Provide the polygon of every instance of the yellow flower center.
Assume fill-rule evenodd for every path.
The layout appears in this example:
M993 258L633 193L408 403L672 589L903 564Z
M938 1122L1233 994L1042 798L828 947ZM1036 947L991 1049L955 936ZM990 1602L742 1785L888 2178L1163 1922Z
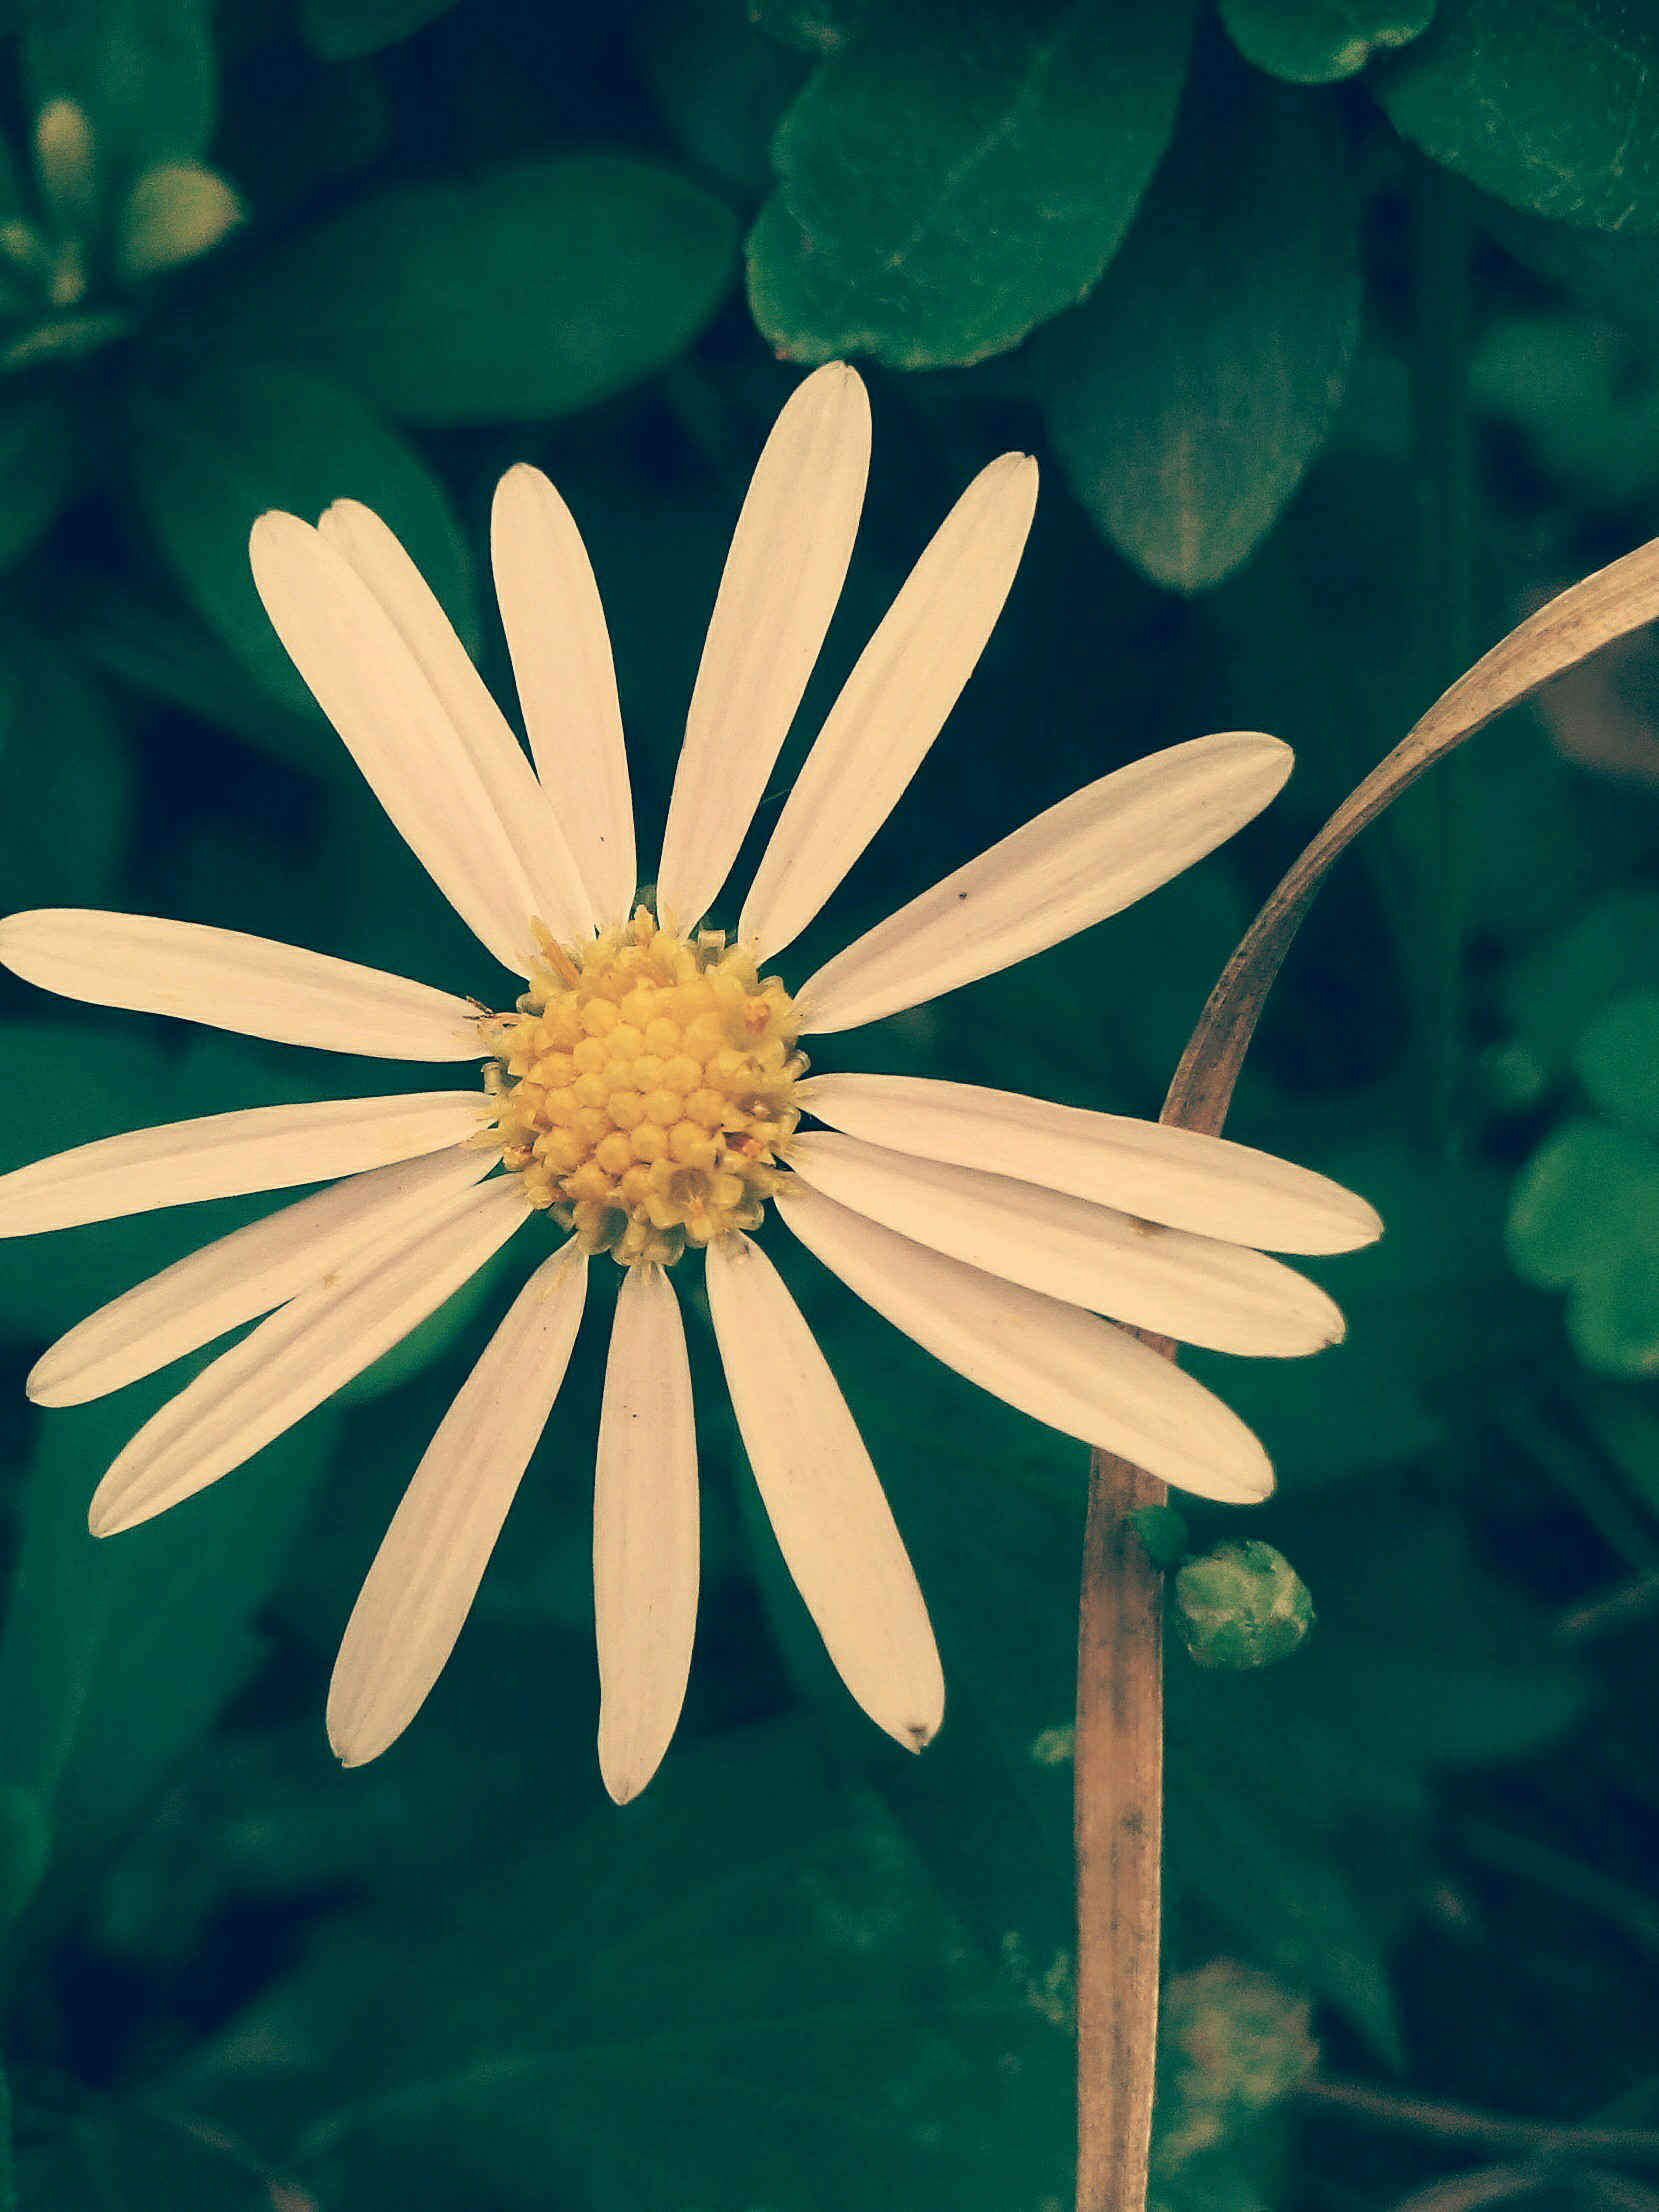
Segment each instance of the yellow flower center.
M575 951L543 938L544 958L515 1014L497 1018L486 1032L498 1058L485 1078L498 1100L498 1131L506 1167L520 1174L529 1203L548 1210L591 1252L610 1251L619 1263L673 1262L688 1244L702 1247L728 1230L753 1228L781 1180L779 1156L800 1120L794 1090L808 1063L795 1046L799 1021L781 981L760 978L753 960L712 931L689 941L662 930L643 906L628 924Z

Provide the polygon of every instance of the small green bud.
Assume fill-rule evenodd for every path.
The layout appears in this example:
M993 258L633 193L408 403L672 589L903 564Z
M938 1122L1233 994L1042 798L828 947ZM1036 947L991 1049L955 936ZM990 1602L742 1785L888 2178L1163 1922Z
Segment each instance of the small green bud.
M132 187L121 214L117 251L122 273L130 278L141 278L192 260L212 249L243 220L243 207L231 186L213 170L188 162L170 162L148 170Z
M48 302L55 309L66 309L77 305L86 293L87 275L84 252L80 240L72 238L64 241L53 258L48 285Z
M63 96L48 101L38 114L35 129L35 158L43 195L62 224L72 231L82 231L92 224L99 198L96 148L91 122L76 102Z
M1198 1665L1212 1668L1239 1670L1268 1665L1289 1656L1301 1645L1315 1619L1310 1593L1284 1555L1263 1541L1225 1544L1181 1567L1175 1578L1176 1616L1187 1651Z
M1189 1549L1189 1534L1187 1525L1181 1514L1169 1506L1147 1506L1133 1510L1129 1516L1129 1521L1146 1552L1157 1567L1165 1572L1175 1569L1186 1556Z

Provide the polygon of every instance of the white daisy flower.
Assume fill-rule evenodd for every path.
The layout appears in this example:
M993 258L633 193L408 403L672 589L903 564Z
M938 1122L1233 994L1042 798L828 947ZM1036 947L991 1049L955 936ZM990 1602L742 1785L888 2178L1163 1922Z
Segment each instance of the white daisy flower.
M773 1261L751 1240L767 1209L868 1304L945 1363L1037 1420L1212 1499L1258 1500L1273 1480L1260 1443L1216 1398L1127 1332L1133 1326L1237 1353L1304 1354L1341 1336L1331 1300L1266 1251L1335 1253L1378 1233L1373 1211L1325 1178L1228 1141L943 1080L811 1072L801 1042L864 1025L999 970L1102 920L1211 851L1274 797L1291 765L1287 747L1254 732L1202 737L1100 778L933 886L791 989L767 970L827 901L908 785L976 663L1009 590L1035 508L1035 463L1007 454L973 481L918 562L839 694L777 821L730 938L700 926L731 872L802 696L847 571L868 468L870 409L858 375L832 364L800 385L769 436L740 515L702 652L653 898L642 904L618 692L599 594L575 522L547 478L521 465L500 483L491 526L494 578L531 750L528 758L413 564L375 514L342 501L317 525L268 513L252 532L253 575L280 639L402 835L482 945L524 985L506 1013L337 959L206 926L81 911L28 912L0 924L0 959L30 982L74 998L367 1057L482 1064L481 1080L424 1093L232 1112L94 1143L0 1176L0 1234L17 1236L181 1203L318 1182L327 1187L200 1250L105 1306L45 1352L28 1383L43 1405L82 1403L257 1321L137 1432L99 1484L90 1519L99 1535L133 1527L233 1470L393 1346L529 1223L559 1233L444 1418L394 1518L347 1627L327 1706L331 1743L348 1765L378 1755L413 1718L449 1655L566 1371L595 1255L622 1263L598 1440L594 1544L602 1775L619 1802L645 1786L674 1731L690 1668L700 1563L690 1368L672 1266L701 1248L714 1329L740 1431L785 1561L852 1696L901 1744L922 1747L942 1720L943 1678L922 1596L854 1418Z

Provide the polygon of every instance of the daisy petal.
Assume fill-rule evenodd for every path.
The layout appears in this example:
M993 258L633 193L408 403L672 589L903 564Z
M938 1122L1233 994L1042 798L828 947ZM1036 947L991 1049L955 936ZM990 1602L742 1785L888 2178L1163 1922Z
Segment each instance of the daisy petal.
M1281 788L1293 763L1289 747L1266 735L1237 731L1188 741L1117 770L1047 810L889 917L819 969L795 995L805 1011L804 1032L821 1034L853 1028L931 999L1031 956L1130 905L1220 845L1262 809Z
M94 1495L89 1523L95 1536L110 1535L148 1520L243 1464L398 1343L484 1265L529 1215L516 1178L496 1179L430 1211L415 1230L375 1237L317 1286L292 1300L211 1364L143 1426L114 1461Z
M784 407L761 454L733 536L694 689L668 816L657 886L658 911L669 926L689 933L713 901L732 868L809 678L844 582L863 498L870 448L870 407L861 379L848 365L833 362L807 377Z
M594 1589L601 1698L598 1747L604 1785L619 1804L636 1797L653 1775L677 1725L689 1674L699 1586L699 1511L691 1381L677 1296L660 1266L630 1267L618 1296L604 1387L597 1459L594 1520Z
M587 1276L585 1256L573 1240L542 1264L524 1287L439 1426L390 1524L352 1612L332 1676L327 1709L329 1743L345 1766L356 1766L378 1756L414 1718L450 1656L505 1520L563 1380L582 1316Z
M250 558L256 587L281 642L399 832L458 914L505 967L529 974L536 952L531 922L538 915L556 932L581 918L545 912L488 788L417 658L345 555L293 515L274 512L259 517L250 536Z
M1340 1341L1344 1331L1340 1311L1320 1287L1257 1251L1157 1225L1097 1204L997 1175L926 1161L845 1135L817 1132L791 1140L790 1165L814 1190L920 1243L1028 1289L1182 1341L1237 1354L1284 1356L1311 1353Z
M534 912L562 939L593 934L593 906L564 833L523 750L436 597L394 532L368 506L342 499L326 509L317 527L323 540L346 558L377 600L385 618L414 657L470 759L520 863L536 901Z
M550 480L528 464L518 464L500 480L492 507L491 540L494 580L522 712L541 784L564 827L602 924L626 919L637 885L633 809L614 665L603 607L585 547L570 512Z
M862 1299L936 1358L1031 1418L1134 1463L1158 1479L1212 1499L1250 1503L1268 1495L1273 1483L1271 1466L1253 1433L1195 1380L1108 1321L929 1250L792 1180L775 1203L794 1234Z
M735 1413L757 1484L787 1567L848 1690L874 1721L907 1748L918 1750L931 1740L943 1718L944 1680L923 1597L872 1462L837 1383L800 1311L770 1261L747 1237L735 1234L709 1246L706 1282L712 1317Z
M0 921L0 962L31 984L84 1002L189 1020L244 1035L369 1057L433 1061L481 1059L480 1009L449 993L344 960L217 927L90 910L48 909L17 914Z
M775 827L742 913L738 936L763 959L786 947L811 922L888 816L935 740L988 642L1013 581L1032 521L1037 491L1037 464L1028 456L1008 453L985 468L964 493L923 554L865 649L823 726Z
M448 1091L308 1104L288 1104L215 1115L99 1140L0 1175L0 1238L40 1233L182 1204L333 1179L456 1146L480 1134L490 1119L493 1104L484 1093Z
M65 1334L43 1354L28 1377L27 1392L35 1402L56 1407L85 1403L141 1378L318 1284L362 1246L480 1180L493 1164L490 1153L461 1147L348 1178L206 1245L107 1304Z
M1005 1176L1121 1210L1138 1218L1232 1243L1295 1253L1326 1254L1355 1250L1381 1235L1382 1221L1365 1201L1322 1175L1227 1139L1129 1117L1072 1108L1010 1092L925 1078L837 1073L811 1079L802 1096L812 1114L842 1131L917 1157Z

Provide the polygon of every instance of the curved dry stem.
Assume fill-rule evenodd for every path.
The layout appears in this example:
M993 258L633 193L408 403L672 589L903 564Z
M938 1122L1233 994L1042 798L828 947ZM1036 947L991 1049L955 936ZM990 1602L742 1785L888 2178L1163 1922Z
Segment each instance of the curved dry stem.
M1078 2212L1144 2212L1150 2144L1157 2017L1161 1842L1162 1652L1160 1579L1126 1523L1129 1510L1163 1500L1164 1488L1127 1462L1096 1453L1091 1466L1080 1611L1075 1783L1077 1884ZM1572 586L1520 625L1447 690L1329 820L1274 890L1216 984L1177 1070L1160 1118L1168 1123L1219 1134L1269 989L1319 886L1344 849L1420 777L1498 715L1608 644L1659 618L1659 539Z
M1218 1133L1270 986L1321 882L1347 846L1421 776L1501 713L1604 646L1659 618L1659 540L1655 540L1590 576L1549 602L1498 644L1447 690L1327 822L1279 883L1238 947L1206 1004L1169 1090L1161 1120Z

